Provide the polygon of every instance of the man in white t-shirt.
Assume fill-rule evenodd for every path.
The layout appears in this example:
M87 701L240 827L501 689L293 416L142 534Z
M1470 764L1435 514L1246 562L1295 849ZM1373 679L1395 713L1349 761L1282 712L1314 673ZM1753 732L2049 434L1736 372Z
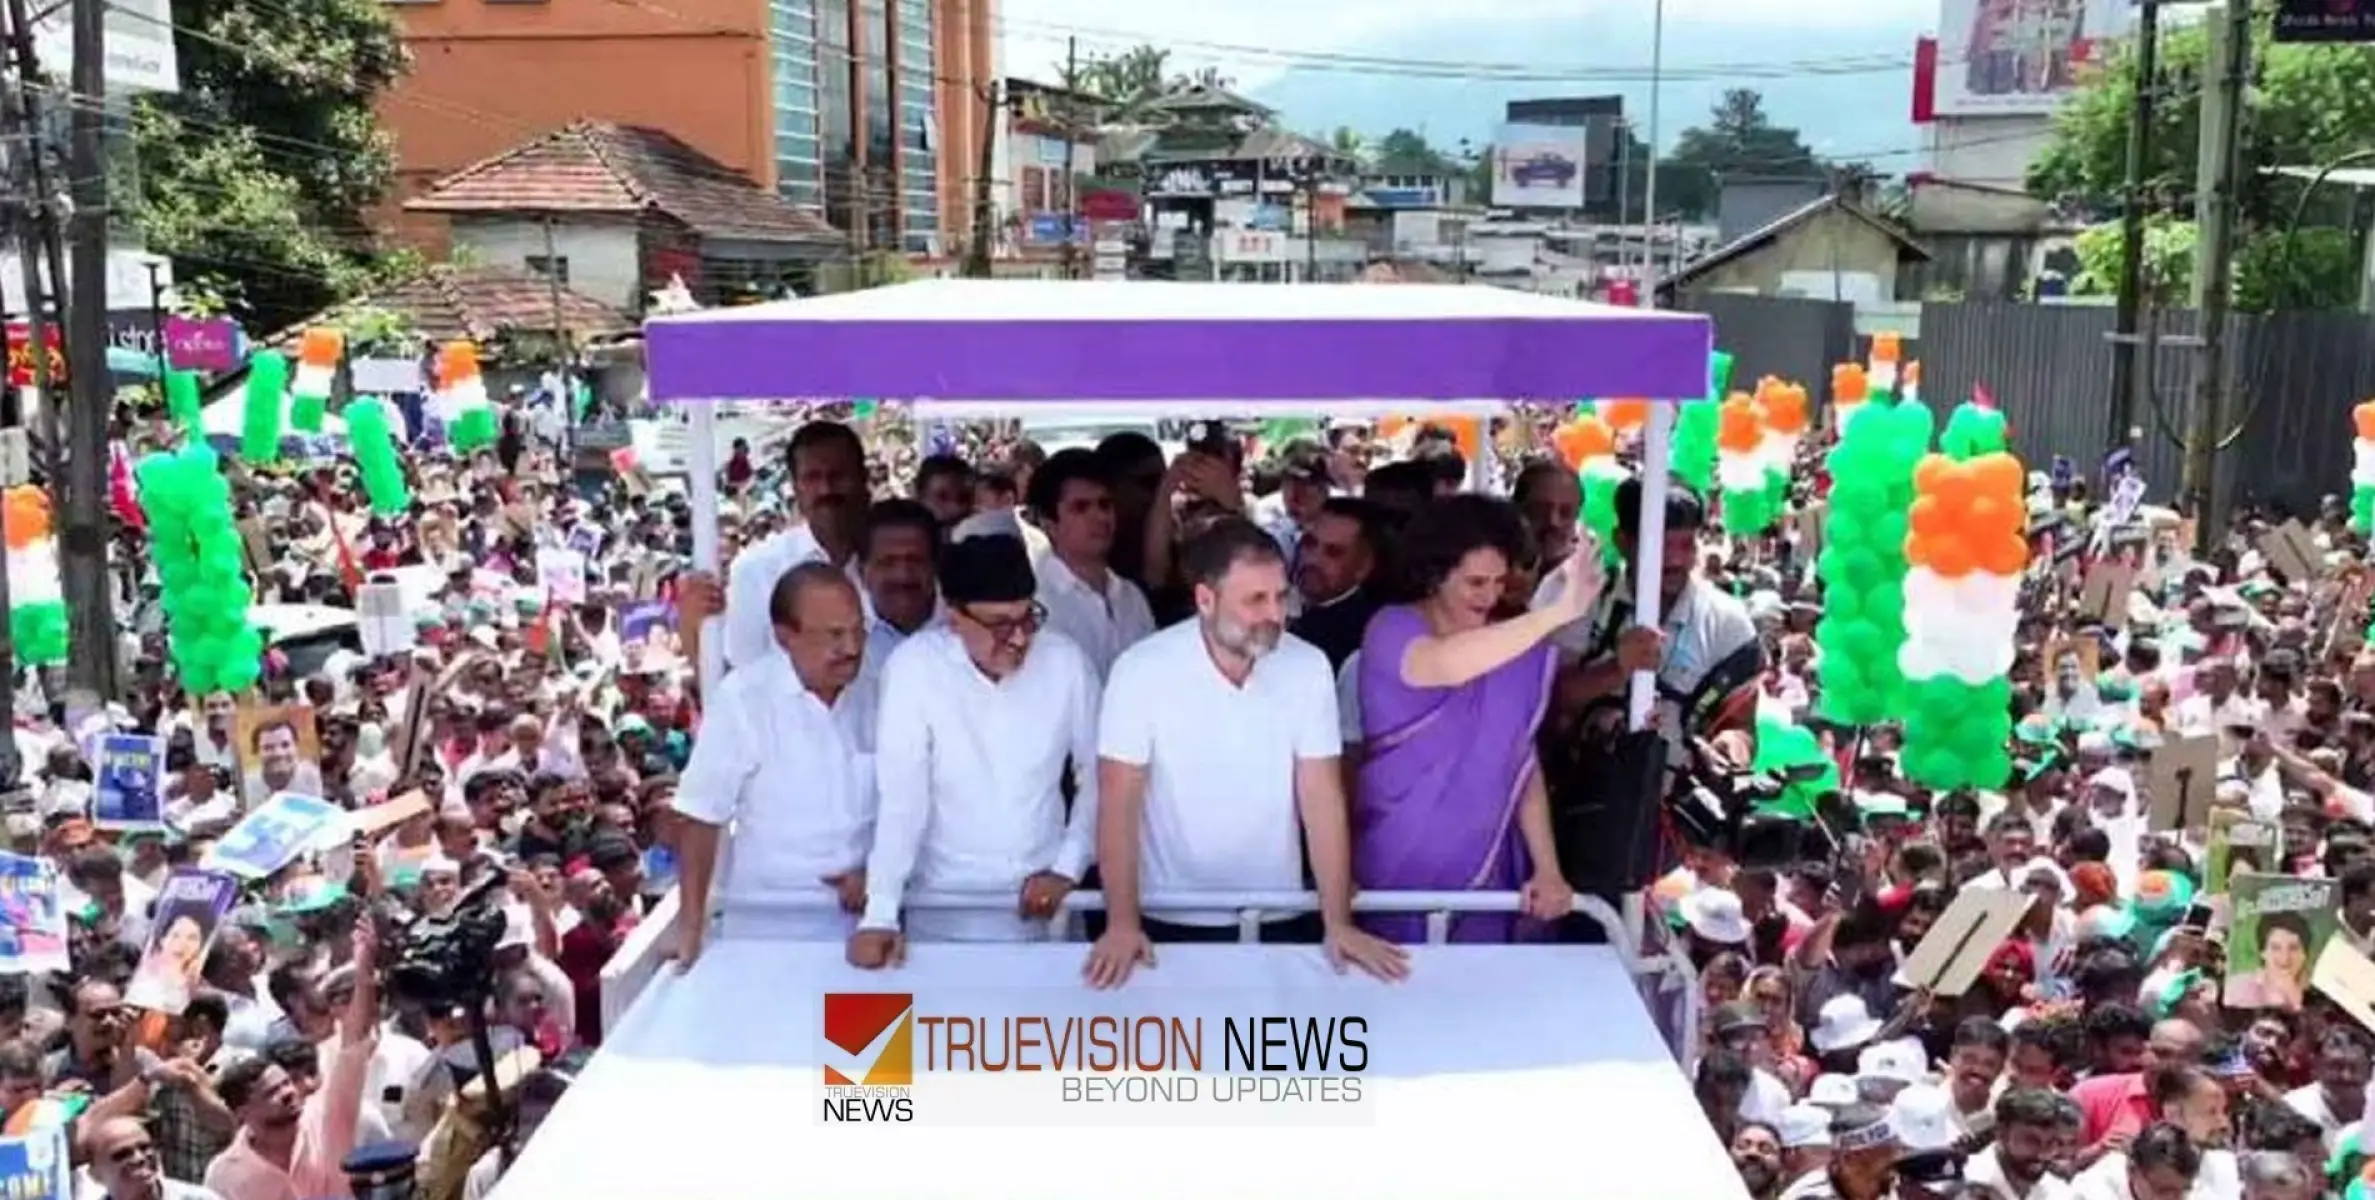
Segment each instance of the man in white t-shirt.
M1147 637L1120 654L1108 678L1099 723L1097 843L1109 924L1090 954L1085 974L1092 987L1119 987L1137 966L1153 964L1152 941L1235 942L1237 915L1225 899L1212 909L1140 913L1141 896L1301 891L1305 840L1319 897L1319 915L1264 926L1265 941L1321 941L1330 962L1391 979L1407 971L1406 953L1354 926L1350 848L1334 675L1320 650L1284 633L1289 576L1277 541L1247 520L1230 518L1212 526L1182 547L1180 565L1193 586L1198 618Z

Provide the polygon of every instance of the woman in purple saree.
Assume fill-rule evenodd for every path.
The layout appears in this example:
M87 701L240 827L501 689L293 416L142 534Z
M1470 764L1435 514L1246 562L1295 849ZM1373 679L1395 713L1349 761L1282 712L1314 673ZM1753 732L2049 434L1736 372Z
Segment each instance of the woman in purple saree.
M1523 915L1544 922L1567 914L1573 895L1560 872L1552 839L1547 793L1535 756L1535 735L1552 694L1557 661L1550 633L1588 613L1603 584L1598 549L1586 541L1558 568L1566 577L1557 602L1498 622L1505 576L1532 556L1517 509L1489 496L1461 495L1435 501L1413 518L1399 547L1404 594L1415 599L1381 610L1368 626L1360 651L1358 683L1365 747L1352 804L1353 872L1360 890L1520 891ZM1460 942L1506 942L1533 931L1534 922L1494 913L1454 918L1450 938ZM1424 915L1378 914L1363 918L1365 928L1397 942L1424 941Z

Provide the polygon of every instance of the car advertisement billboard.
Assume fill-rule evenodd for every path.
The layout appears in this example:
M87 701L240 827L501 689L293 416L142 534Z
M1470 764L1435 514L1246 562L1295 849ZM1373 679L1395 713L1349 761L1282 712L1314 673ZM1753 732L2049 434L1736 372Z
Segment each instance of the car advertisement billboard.
M2090 72L2108 62L2119 41L2132 31L2131 0L1943 0L1932 113L1938 117L2048 114Z
M1491 204L1501 207L1580 210L1584 204L1588 133L1585 127L1513 124L1499 126L1491 150L1494 165Z

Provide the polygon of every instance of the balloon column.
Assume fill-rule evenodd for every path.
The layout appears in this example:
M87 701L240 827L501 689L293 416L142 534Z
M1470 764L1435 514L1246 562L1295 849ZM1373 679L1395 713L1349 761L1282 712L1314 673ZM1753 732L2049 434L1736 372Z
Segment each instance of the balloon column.
M1718 351L1711 354L1709 391L1705 399L1683 401L1672 435L1670 472L1703 497L1711 493L1717 464L1721 402L1728 394L1734 359L1730 354Z
M1719 410L1717 481L1719 486L1722 526L1726 533L1740 537L1756 536L1771 527L1777 514L1767 476L1770 457L1767 431L1755 401L1747 393L1735 393L1723 402Z
M377 398L365 398L350 402L344 413L350 446L368 499L374 512L383 516L400 516L409 509L411 502L395 440L391 418L385 402Z
M2002 787L2010 774L2011 686L2007 677L2015 654L2021 580L2029 558L2023 467L2012 455L1995 451L1957 460L1944 454L1926 456L1916 473L1917 498L1909 514L1904 591L1905 641L1898 658L1910 693L1904 723L1903 769L1909 779L1936 789Z
M289 368L287 359L277 351L261 350L251 356L244 394L240 458L254 465L278 461L284 421Z
M244 567L243 545L234 520L230 489L213 451L201 443L147 457L135 470L139 499L151 529L152 559L158 572L171 656L184 687L193 694L247 689L259 679L264 644L260 633L247 622L253 599Z
M1844 432L1850 419L1866 402L1869 392L1868 377L1862 364L1844 363L1833 367L1831 391L1831 410L1834 432Z
M1810 425L1810 408L1805 388L1768 377L1759 384L1756 401L1766 432L1764 444L1767 461L1767 479L1776 514L1786 507L1789 481L1795 468L1798 449Z
M2008 451L2006 420L2001 410L1967 401L1955 409L1939 439L1941 452L1953 460L1966 460Z
M165 395L168 414L172 423L180 427L190 439L202 438L202 400L199 380L196 372L183 370L169 370L165 379Z
M318 434L323 431L338 364L344 352L344 334L335 328L318 327L305 330L300 344L299 363L293 379L293 395L290 411L290 425L301 433Z
M1581 490L1583 522L1599 541L1605 559L1613 566L1621 558L1615 546L1616 517L1615 498L1618 486L1628 475L1616 456L1616 435L1609 423L1596 415L1582 415L1561 426L1553 437L1563 461L1577 471Z
M1901 377L1900 369L1902 349L1900 336L1894 333L1884 332L1873 335L1867 374L1870 392L1880 394L1895 393L1899 388Z
M499 424L482 377L477 346L467 341L456 341L447 344L439 353L437 365L438 400L449 424L448 438L455 452L466 454L493 445L499 438Z
M40 486L24 485L7 489L0 501L0 524L4 524L10 602L9 621L18 659L34 665L53 665L67 661L69 640L67 610L63 600L48 496Z
M2351 471L2351 529L2364 536L2375 532L2375 399L2356 405L2352 414L2354 427L2353 464Z
M1823 586L1824 612L1816 631L1822 711L1833 722L1870 725L1899 715L1904 683L1898 664L1898 650L1905 637L1904 600L1906 513L1913 499L1913 472L1929 444L1933 421L1926 407L1874 400L1856 410L1826 461L1832 480L1823 548L1816 567Z

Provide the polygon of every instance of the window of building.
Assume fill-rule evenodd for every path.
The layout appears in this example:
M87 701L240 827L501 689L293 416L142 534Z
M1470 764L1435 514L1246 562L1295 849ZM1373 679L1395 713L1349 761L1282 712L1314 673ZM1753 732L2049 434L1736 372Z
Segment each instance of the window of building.
M779 158L804 161L813 163L819 161L820 144L817 137L796 131L784 132L780 126L775 139L776 151Z
M784 77L780 72L775 85L775 101L778 109L787 109L814 113L817 109L817 90L813 82Z
M565 286L569 281L569 260L567 256L559 256L527 255L525 259L525 265L530 272L539 276L553 279Z
M1020 170L1021 190L1021 212L1028 214L1048 211L1048 183L1047 172L1037 166L1026 166Z

